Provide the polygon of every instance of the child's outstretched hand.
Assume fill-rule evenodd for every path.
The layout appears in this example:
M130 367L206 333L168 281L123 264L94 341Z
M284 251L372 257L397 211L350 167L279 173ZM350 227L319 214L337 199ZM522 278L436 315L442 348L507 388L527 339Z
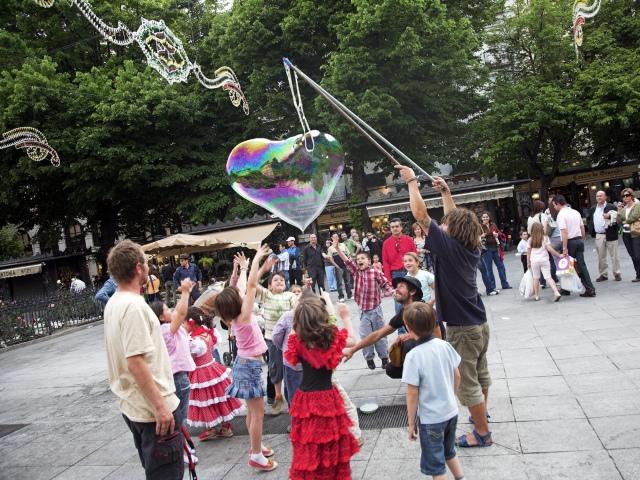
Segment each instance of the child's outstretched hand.
M247 269L249 264L249 260L248 260L243 252L240 252L235 254L234 259L234 264L236 264L242 269Z

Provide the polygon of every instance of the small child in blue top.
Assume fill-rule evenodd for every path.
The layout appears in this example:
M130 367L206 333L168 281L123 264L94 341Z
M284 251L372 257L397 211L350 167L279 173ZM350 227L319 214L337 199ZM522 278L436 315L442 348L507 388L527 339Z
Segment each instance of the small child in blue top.
M458 409L455 394L460 382L460 375L458 368L461 358L449 343L433 336L433 332L437 324L435 312L431 306L425 303L415 302L404 309L403 320L411 336L418 341L418 345L407 353L404 363L402 382L407 385L407 405L409 424L409 439L415 441L419 434L421 449L420 469L423 474L430 475L436 480L447 480L446 467L448 467L456 480L464 480L464 474L460 462L456 456L455 443Z

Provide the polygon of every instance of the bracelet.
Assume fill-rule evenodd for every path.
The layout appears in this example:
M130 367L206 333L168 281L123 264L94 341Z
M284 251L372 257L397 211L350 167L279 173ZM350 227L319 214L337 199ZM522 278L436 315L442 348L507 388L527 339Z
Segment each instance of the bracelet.
M240 268L241 271L246 271L247 270L246 266L245 268Z
M417 176L415 176L411 178L406 181L407 186L410 183L415 181L418 185L419 187L419 184Z

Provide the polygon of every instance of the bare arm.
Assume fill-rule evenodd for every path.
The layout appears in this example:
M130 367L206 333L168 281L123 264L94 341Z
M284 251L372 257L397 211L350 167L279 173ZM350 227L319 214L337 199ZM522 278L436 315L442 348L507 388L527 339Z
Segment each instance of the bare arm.
M249 264L249 260L245 256L243 252L239 252L234 257L234 271L236 275L236 284L229 283L237 287L241 295L244 295L246 291L247 281L247 272ZM233 281L233 275L232 278Z
M244 298L240 315L238 319L239 323L248 323L250 322L256 295L260 273L262 270L260 267L260 260L268 254L269 249L268 245L264 244L258 249L252 263L248 278L246 294Z
M561 234L563 252L564 256L568 254L568 232L566 228L560 230Z
M408 421L408 426L409 440L414 441L417 439L417 407L419 392L419 387L412 385L407 385L406 398Z
M401 165L394 166L399 170L401 178L407 183L410 200L410 208L413 215L417 222L424 226L426 232L431 222L425 202L421 196L418 182L414 172L411 168Z
M373 332L360 341L352 347L344 350L343 355L347 361L358 351L367 346L374 345L378 341L383 338L389 335L395 331L392 327L387 324L381 328Z
M150 370L142 354L133 356L127 358L127 365L129 370L134 378L136 383L140 388L145 396L152 405L153 410L156 423L156 434L162 436L174 432L175 423L173 415L160 393L154 381Z
M461 376L458 368L455 368L454 373L454 392L456 392L457 394L461 381Z
M189 305L190 294L195 284L189 279L183 279L180 286L182 294L179 301L171 315L170 330L172 334L176 333L185 319Z

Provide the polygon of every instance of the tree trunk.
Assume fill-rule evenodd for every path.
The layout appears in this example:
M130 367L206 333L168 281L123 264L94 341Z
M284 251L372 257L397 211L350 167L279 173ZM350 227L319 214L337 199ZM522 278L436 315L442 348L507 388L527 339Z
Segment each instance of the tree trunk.
M107 272L107 257L110 250L113 246L117 237L118 225L118 214L117 210L110 206L108 207L103 205L100 211L102 212L98 217L97 222L100 228L100 236L99 249L97 255L97 260L100 264L103 272Z
M368 194L366 186L366 178L363 160L364 156L358 152L353 157L351 162L352 166L352 189L351 196L348 200L351 212L352 228L357 228L359 231L364 230L370 230L371 224L366 208L365 204L368 198ZM361 205L356 207L359 203Z

